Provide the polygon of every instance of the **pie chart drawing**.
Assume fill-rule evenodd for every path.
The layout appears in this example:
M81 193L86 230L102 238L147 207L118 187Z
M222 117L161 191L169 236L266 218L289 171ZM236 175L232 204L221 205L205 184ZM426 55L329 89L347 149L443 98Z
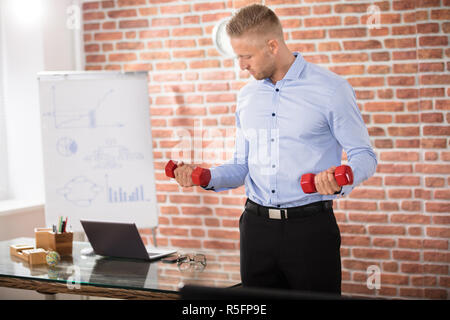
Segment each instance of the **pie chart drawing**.
M72 139L67 137L64 137L59 139L57 143L56 148L59 154L65 157L69 157L75 155L78 149L78 146L76 142Z

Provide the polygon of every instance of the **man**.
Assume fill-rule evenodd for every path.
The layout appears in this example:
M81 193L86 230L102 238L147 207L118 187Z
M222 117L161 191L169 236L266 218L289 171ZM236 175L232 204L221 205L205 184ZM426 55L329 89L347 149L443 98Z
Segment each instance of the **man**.
M211 179L205 189L218 192L245 185L247 201L244 211L240 218L241 279L244 286L283 288L341 294L340 232L332 209L332 199L348 194L354 187L374 174L377 163L366 128L356 103L354 90L345 79L319 66L306 62L299 52L291 53L284 41L282 28L278 18L268 7L255 4L241 9L228 23L227 32L242 70L247 70L256 79L239 90L236 112L236 124L237 128L236 149L233 159L226 164L210 169ZM347 154L354 176L354 184L341 187L336 182L333 171L340 165L343 148ZM175 178L182 187L193 186L191 174L195 166L181 163L175 171ZM314 180L318 193L305 194L300 187L300 177L307 173L316 173Z

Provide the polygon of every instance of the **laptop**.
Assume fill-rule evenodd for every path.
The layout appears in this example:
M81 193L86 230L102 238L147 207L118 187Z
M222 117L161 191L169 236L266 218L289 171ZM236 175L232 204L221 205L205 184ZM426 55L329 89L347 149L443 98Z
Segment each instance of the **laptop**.
M149 261L158 259L176 252L176 250L164 249L160 249L153 247L146 247L143 242L135 223L112 222L85 220L80 220L81 224L92 247L95 254L113 257L139 259Z

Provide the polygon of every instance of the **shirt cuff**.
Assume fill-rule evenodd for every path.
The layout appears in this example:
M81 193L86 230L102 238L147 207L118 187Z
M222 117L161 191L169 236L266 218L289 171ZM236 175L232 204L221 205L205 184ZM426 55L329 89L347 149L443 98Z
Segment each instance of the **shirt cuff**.
M208 185L206 186L199 186L205 190L210 190L215 191L214 182L214 176L213 172L214 172L213 168L210 168L211 178Z
M339 198L347 195L353 190L354 186L352 185L344 185L346 186L342 186L342 188L339 194L338 195Z

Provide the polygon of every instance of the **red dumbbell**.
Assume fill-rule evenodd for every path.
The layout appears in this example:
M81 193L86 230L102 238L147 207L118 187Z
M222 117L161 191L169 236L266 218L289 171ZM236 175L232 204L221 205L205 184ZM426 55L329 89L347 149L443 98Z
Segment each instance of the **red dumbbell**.
M351 167L346 165L341 165L336 168L334 175L337 182L339 186L350 185L348 184L353 184L353 173ZM313 193L317 192L314 181L315 174L310 173L304 174L301 178L301 186L304 193Z
M209 169L202 168L200 167L196 167L192 173L191 177L194 184L200 186L207 186L209 183L211 178L211 174ZM172 160L170 160L166 165L165 170L166 176L173 178L175 178L174 171L177 167L177 163Z

